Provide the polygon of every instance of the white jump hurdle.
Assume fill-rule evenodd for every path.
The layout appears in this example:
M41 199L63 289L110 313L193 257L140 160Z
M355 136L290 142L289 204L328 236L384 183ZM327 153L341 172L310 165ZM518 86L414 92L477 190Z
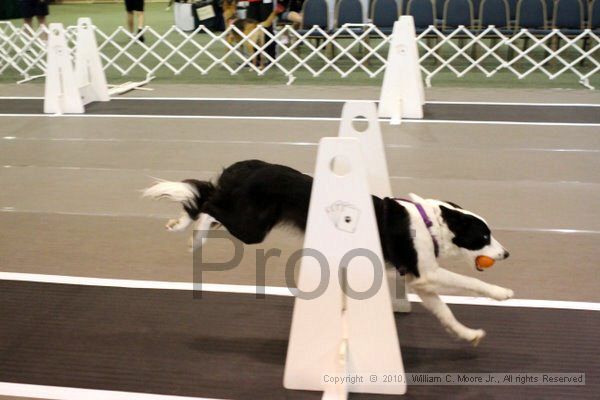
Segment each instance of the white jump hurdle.
M371 102L356 102L346 102L342 111L342 115L338 137L352 137L358 139L366 166L370 193L380 197L393 197L382 136L375 103ZM392 297L393 311L398 312L410 312L411 306L406 295L406 284L404 278L399 275L395 267L388 265L386 269ZM364 117L368 125L364 131L360 131L355 128L353 122L360 117Z
M51 23L49 27L47 64L45 80L44 113L83 113L84 110L80 95L78 86L74 78L74 70L66 40L63 25L59 23Z
M387 65L385 70L379 104L379 116L391 118L390 124L400 124L402 118L423 118L423 106L425 102L425 96L419 61L418 46L413 16L402 16L394 24L391 42L389 48Z
M149 77L145 80L140 82L129 82L109 88L101 61L93 26L90 18L83 17L78 19L74 61L73 65L71 54L67 42L63 25L59 23L52 23L49 27L47 50L47 65L45 75L45 85L44 112L60 114L65 113L84 113L84 106L95 101L108 102L111 95L116 95L137 89L151 81L154 77Z
M60 114L65 113L83 113L85 105L95 101L110 101L108 89L97 46L92 24L90 18L80 18L78 22L75 55L75 66L71 60L71 54L66 40L64 28L61 23L53 23L49 25L48 46L48 57L45 82L44 112Z
M100 101L105 102L110 100L106 77L103 69L91 19L89 18L78 18L76 50L75 55L75 73L76 81L79 86L82 99L84 105L94 101Z
M333 383L326 378L351 374L366 374L405 376L391 302L389 286L384 283L385 270L367 174L359 138L339 138L324 138L320 141L305 237L304 252L299 277L284 376L284 386L289 389L324 391L323 399L347 399L349 392L392 394L403 394L406 390L405 378L393 384L367 381ZM322 285L324 290L314 298L308 299L301 294L312 292ZM327 259L318 261L313 253L322 254ZM361 298L355 293L368 293L367 297ZM329 268L322 268L325 261Z

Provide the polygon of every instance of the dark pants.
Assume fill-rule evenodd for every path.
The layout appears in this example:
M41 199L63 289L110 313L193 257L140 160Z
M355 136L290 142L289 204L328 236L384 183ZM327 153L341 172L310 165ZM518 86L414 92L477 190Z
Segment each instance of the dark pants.
M32 18L35 16L39 17L42 16L47 16L49 13L48 5L47 1L39 0L21 0L21 9L23 18L28 19Z
M247 13L246 17L253 19L259 22L266 20L273 10L273 3L265 4L261 1L262 2L251 2L247 9ZM275 59L276 47L275 43L272 43L267 46L266 51L267 54ZM266 28L270 33L273 33L273 26ZM269 41L269 37L265 37L265 42ZM268 65L268 59L266 63Z
M125 0L125 6L127 13L131 13L135 11L142 12L144 11L144 0Z

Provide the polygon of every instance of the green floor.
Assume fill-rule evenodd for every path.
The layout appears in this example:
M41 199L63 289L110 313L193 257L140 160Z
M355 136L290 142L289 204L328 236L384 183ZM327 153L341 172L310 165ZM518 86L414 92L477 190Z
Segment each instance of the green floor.
M457 78L454 73L446 70L435 75L432 81L432 86L486 87L571 88L583 88L574 73L566 73L551 81L545 74L537 71L520 81L512 72L500 72L488 79L481 72L471 71L462 78ZM286 83L288 78L280 71L273 69L264 76L259 76L253 71L242 71L234 76L218 65L205 75L191 67L176 75L166 68L161 68L156 75L156 81L184 83L228 83L235 84ZM66 25L74 25L78 17L89 16L104 33L112 32L119 27L124 25L126 15L123 4L82 4L80 5L52 5L50 11L49 22L61 22ZM338 73L330 70L321 74L317 79L309 71L299 70L293 74L297 77L294 84L331 85L381 85L382 74L375 78L370 78L366 73L358 71L345 78L341 78ZM146 8L146 24L162 34L173 25L173 12L165 10L167 3L147 3ZM125 75L113 68L108 68L107 73L109 81L114 82L143 79L147 73L140 68L134 68ZM13 70L5 70L0 77L0 83L14 82L21 77ZM162 56L172 51L167 46L158 45L154 51ZM354 63L350 59L341 57L338 64L348 69ZM176 56L170 61L175 68L184 64L186 60ZM600 74L596 73L590 81L591 85L600 87ZM161 61L151 55L145 59L150 66L156 65ZM205 43L210 39L205 35L197 35L194 39L197 43ZM139 46L134 46L127 50L134 54L142 54L144 50ZM123 46L129 40L123 35L114 39ZM240 63L233 55L227 61L232 67ZM185 52L191 57L197 50L189 45ZM107 54L117 54L118 50L114 47L103 50ZM296 61L290 58L283 62L289 69ZM206 66L212 61L206 56L199 64ZM123 56L118 63L127 67L129 61ZM320 67L325 64L318 60L313 60L313 66ZM176 43L182 39L174 34L169 39ZM156 39L149 35L147 43L152 44ZM449 54L454 51L449 47L441 50ZM587 66L577 67L584 69L593 68L592 64L588 62ZM467 66L467 61L463 59L463 65L456 65L461 69ZM375 60L369 67L376 69L378 61ZM548 69L555 70L560 67L552 64ZM486 67L490 69L496 66L486 62ZM600 60L600 50L594 54ZM430 64L428 68L436 68L435 64ZM575 52L570 57L578 57ZM540 52L538 59L544 57ZM219 48L214 53L219 55ZM386 49L381 54L385 57ZM19 19L12 22L20 23ZM527 69L530 65L523 65Z
M50 5L50 11L49 22L60 22L66 25L75 25L78 17L87 16L92 18L95 25L99 26L103 31L112 31L118 27L124 25L126 20L124 1L122 3L110 4L77 4L73 5L69 4ZM167 3L150 3L146 2L145 7L146 11L145 13L146 23L154 27L158 30L163 30L169 27L173 24L173 12L165 10ZM18 23L18 19L12 21Z

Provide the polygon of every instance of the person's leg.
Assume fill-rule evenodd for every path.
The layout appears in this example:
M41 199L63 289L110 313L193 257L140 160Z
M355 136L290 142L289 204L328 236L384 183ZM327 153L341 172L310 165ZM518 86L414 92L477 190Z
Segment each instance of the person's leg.
M124 3L127 15L126 16L126 23L128 31L132 33L134 32L133 27L134 29L134 7L135 5L134 0L124 0Z
M24 23L27 26L33 30L33 17L35 14L33 7L33 5L31 0L21 0L21 12L23 17Z
M144 35L141 33L144 26L144 12L142 11L136 11L137 21L137 31L138 39L142 42L146 41L145 40Z
M267 20L273 11L273 3L267 3L267 5L263 1L260 5L260 18L257 20L260 22ZM276 46L274 42L270 42L266 49L266 53L273 58L275 58L276 52ZM273 27L274 23L270 26L265 29L272 34L274 33ZM265 34L265 43L269 42L270 38L269 34ZM267 65L271 62L267 59L268 60L263 60L263 65Z
M46 24L46 17L49 13L48 0L34 0L35 8L35 16L37 17L38 25L41 26L45 26Z
M46 17L49 13L49 9L47 0L42 1L40 0L35 0L35 14L37 18L38 24L38 28L43 30L39 37L43 40L47 40L47 34L45 29L46 27Z
M137 19L138 25L137 23L138 31L144 28L144 11L138 11L137 14Z
M24 18L24 24L28 26L32 29L33 29L33 18Z
M137 2L136 6L137 24L138 39L142 42L145 40L143 34L141 34L141 32L144 26L144 0L136 0Z
M129 12L128 10L127 15L127 27L129 31L133 33L134 32L133 28L134 24L134 15L133 11Z
M38 24L38 28L40 28L42 29L46 27L46 16L44 15L38 15L37 18ZM46 41L48 37L48 36L45 30L43 31L45 32L40 33L40 38L44 41Z

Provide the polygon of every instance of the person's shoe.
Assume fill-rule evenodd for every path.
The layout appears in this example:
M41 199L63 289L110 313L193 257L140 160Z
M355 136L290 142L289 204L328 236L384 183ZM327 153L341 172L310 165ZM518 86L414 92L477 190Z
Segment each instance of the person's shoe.
M144 35L140 32L142 32L142 29L138 29L137 36L138 40L143 43L145 42L145 40Z

